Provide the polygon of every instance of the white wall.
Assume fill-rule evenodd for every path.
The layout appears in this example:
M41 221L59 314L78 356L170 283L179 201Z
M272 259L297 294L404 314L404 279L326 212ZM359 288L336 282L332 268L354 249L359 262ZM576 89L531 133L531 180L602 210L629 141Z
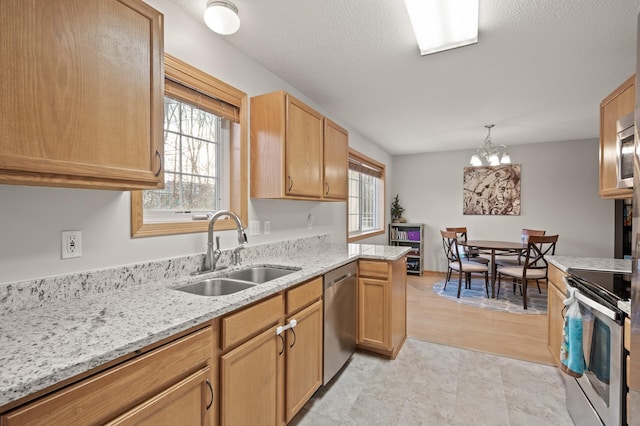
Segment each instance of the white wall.
M0 185L0 283L43 277L205 252L206 236L201 234L130 239L130 197L129 192L50 188ZM165 51L170 54L253 96L277 90L287 90L349 130L351 146L369 156L390 166L391 156L352 130L346 122L324 110L307 97L206 28L203 22L192 19L183 9L166 0L146 0L149 4L165 14ZM248 236L250 244L329 232L333 241L346 242L346 202L331 202L327 203L273 200L249 200L249 220L271 220L271 235ZM83 230L83 257L74 259L60 260L60 232L64 230ZM236 243L235 231L222 232L222 248L232 248ZM313 230L307 230L307 218L310 213L313 217Z
M521 214L517 216L498 216L462 215L463 183L463 168L467 167L472 150L465 150L394 157L393 162L395 172L391 196L399 195L400 204L406 209L405 215L410 222L426 223L425 255L425 270L446 271L446 263L439 231L447 227L467 226L470 239L488 239L518 241L521 228L544 229L549 234L560 234L556 254L592 257L613 257L614 233L614 201L600 199L598 192L598 140L584 140L510 146L509 151L513 162L521 165Z

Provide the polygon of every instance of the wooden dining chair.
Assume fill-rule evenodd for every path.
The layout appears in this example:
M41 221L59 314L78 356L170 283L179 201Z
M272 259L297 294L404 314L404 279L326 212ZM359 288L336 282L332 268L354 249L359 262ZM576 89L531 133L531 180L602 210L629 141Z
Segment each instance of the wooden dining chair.
M488 266L480 263L463 260L459 252L458 239L457 232L451 231L441 231L441 235L443 240L443 246L448 263L447 277L444 286L445 291L453 270L458 271L458 283L457 298L460 298L462 282L462 276L464 273L466 286L470 289L471 279L471 274L476 273L480 273L484 275L485 283L485 290L488 298L489 297L488 288Z
M503 254L500 258L496 258L495 262L497 266L518 266L522 265L523 260L526 250L521 251L508 254ZM521 232L521 236L523 241L528 241L529 236L544 236L546 232L545 230L535 230L523 228Z
M544 236L540 236L530 235L528 240L527 247L522 265L506 266L498 267L497 272L498 287L496 297L499 298L502 276L508 276L514 279L514 283L520 285L523 298L523 307L527 310L527 287L528 281L535 280L540 291L539 280L547 280L548 268L548 263L545 256L554 254L556 245L558 240L558 235Z
M466 260L487 265L491 261L484 257L480 256L478 249L468 248L470 247L463 246L462 259ZM462 241L467 242L467 227L447 227L446 231L456 232L458 241Z

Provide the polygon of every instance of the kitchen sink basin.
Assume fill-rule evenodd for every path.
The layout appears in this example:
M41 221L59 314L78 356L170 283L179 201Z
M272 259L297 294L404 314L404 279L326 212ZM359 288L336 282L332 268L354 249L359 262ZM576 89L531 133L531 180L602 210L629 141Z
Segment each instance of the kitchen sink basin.
M177 290L203 296L219 296L232 294L249 288L255 286L254 283L226 278L213 278L175 288Z
M251 282L252 283L259 284L273 280L295 272L300 269L283 268L279 267L256 266L230 273L226 275L227 278Z

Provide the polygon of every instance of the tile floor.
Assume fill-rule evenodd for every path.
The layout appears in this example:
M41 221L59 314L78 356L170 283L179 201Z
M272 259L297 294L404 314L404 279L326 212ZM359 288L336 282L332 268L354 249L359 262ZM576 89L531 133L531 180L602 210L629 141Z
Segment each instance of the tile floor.
M375 356L357 352L346 367L326 386L317 392L291 423L296 426L313 425L514 425L573 425L565 406L564 387L560 373L553 367L467 350L412 339L408 339L395 361L389 361Z

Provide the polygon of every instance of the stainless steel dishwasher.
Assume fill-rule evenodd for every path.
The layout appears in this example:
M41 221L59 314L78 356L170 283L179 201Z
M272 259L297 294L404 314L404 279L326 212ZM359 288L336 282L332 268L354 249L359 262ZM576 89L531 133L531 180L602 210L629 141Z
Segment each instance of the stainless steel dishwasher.
M344 365L355 351L356 331L356 319L357 265L355 261L327 273L324 277L324 364L323 385L327 384Z

